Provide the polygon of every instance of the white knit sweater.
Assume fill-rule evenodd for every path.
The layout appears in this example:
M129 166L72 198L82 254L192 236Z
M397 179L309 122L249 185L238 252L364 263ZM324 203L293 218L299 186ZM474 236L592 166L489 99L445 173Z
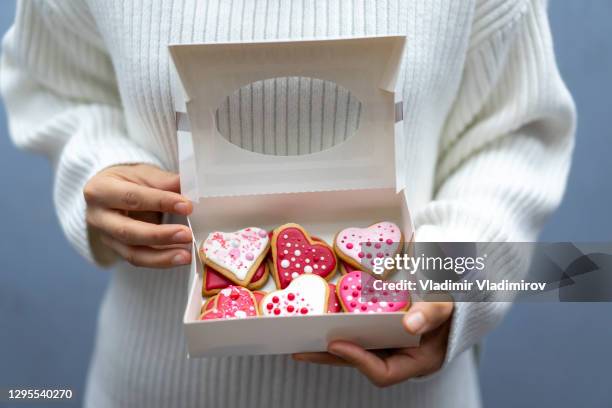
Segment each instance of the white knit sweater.
M345 37L379 34L406 34L408 42L403 80L405 160L399 163L409 181L406 193L416 220L418 240L532 240L562 196L573 144L574 112L572 101L556 69L544 0L341 0L213 0L209 1L29 0L20 2L15 24L4 39L1 78L12 137L19 147L48 156L55 171L54 200L59 220L68 239L83 256L93 260L94 253L84 221L85 205L81 190L88 179L110 164L145 162L176 171L177 153L167 45L171 43L261 39ZM242 357L187 360L182 335L181 315L185 304L187 272L184 268L168 271L145 270L118 264L101 309L97 341L85 401L87 407L290 406L470 407L479 405L475 363L470 349L503 317L507 303L461 303L455 308L445 367L435 375L381 390L372 386L354 370L296 363L286 356ZM268 98L254 88L252 98L245 98L251 131L267 136L262 107ZM499 270L513 275L512 263L498 260ZM299 113L288 126L300 126ZM309 88L292 89L308 97ZM230 127L238 119L228 116ZM96 247L98 260L105 255Z

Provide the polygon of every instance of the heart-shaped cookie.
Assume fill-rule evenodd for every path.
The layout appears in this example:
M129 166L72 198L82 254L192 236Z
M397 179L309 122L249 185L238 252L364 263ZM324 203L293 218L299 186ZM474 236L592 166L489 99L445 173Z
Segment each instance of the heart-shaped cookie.
M335 273L337 266L337 260L333 250L326 242L313 240L306 231L299 224L286 224L274 230L272 242L273 272L277 288L284 289L297 277L306 274L314 274L329 280Z
M329 292L328 307L327 312L330 313L338 313L342 311L339 301L336 294L336 287L335 285L330 283L329 286Z
M222 275L234 283L245 287L250 281L267 254L270 242L267 231L256 227L248 227L235 232L211 232L202 245L201 250L205 263L213 268Z
M336 285L336 293L344 310L349 313L375 313L394 312L406 310L409 306L410 300L408 291L402 290L393 291L387 290L379 290L375 289L374 283L377 279L367 273L360 271L353 271L342 276Z
M268 251L268 256L267 256L251 279L251 280L247 286L247 288L253 291L259 289L264 286L268 279L269 275L269 271L271 270L272 266L271 256Z
M360 270L359 268L355 268L355 267L343 261L341 261L340 260L338 269L341 274L343 275L351 272L356 270Z
M214 308L215 304L216 296L212 296L205 301L201 309L201 313L203 313ZM258 305L266 294L266 292L257 290L256 291L252 291L252 293Z
M266 294L266 292L264 291L257 290L252 292L256 300L258 305L260 304L263 298Z
M347 228L340 231L336 236L334 240L334 249L339 258L348 264L363 271L374 272L375 260L383 258L392 257L401 252L403 245L403 236L401 230L396 224L387 221L383 221L364 228Z
M258 307L256 298L248 289L237 286L230 286L223 289L214 297L212 301L206 303L203 307L204 311L200 318L201 320L224 319L232 319L249 317L258 315Z
M234 284L224 276L208 265L204 265L204 270L202 292L203 296L212 296L218 293L222 289ZM246 287L251 290L255 290L261 288L265 283L269 275L269 271L271 262L266 261L262 262Z
M328 308L329 294L329 286L326 280L315 274L304 274L292 280L287 287L287 288L271 292L264 296L260 303L261 314L265 316L284 316L307 315L323 314L327 312Z

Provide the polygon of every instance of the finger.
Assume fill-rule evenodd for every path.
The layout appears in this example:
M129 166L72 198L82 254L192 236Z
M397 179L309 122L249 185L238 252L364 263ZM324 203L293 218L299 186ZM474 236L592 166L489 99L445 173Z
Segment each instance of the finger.
M165 268L189 264L191 261L191 253L182 249L177 249L159 250L147 247L127 245L113 238L103 235L101 241L129 263L135 266L154 268Z
M175 173L165 171L155 166L142 164L131 167L131 170L133 175L144 184L150 187L167 191L180 192L180 182L179 175Z
M176 193L140 185L127 181L107 177L91 183L88 183L84 190L84 195L87 203L109 208L132 211L149 211L174 213L182 215L187 215L191 213L192 209L192 205L189 200Z
M386 359L387 371L387 376L385 386L396 384L407 380L416 377L428 374L429 372L429 364L427 359L415 359L410 354L398 353L391 356Z
M388 373L385 361L372 352L368 351L357 345L349 342L341 341L336 341L329 344L328 349L330 353L339 357L347 362L356 368L369 378L371 382L379 386L385 386L387 382Z
M443 323L449 319L453 311L454 303L452 302L415 302L410 308L403 318L403 323L406 330L412 334L419 335L428 332L437 328Z
M192 243L187 243L183 244L179 244L159 245L150 245L151 248L156 249L184 249L190 251L192 247Z
M309 353L297 353L292 355L294 360L302 362L306 362L318 364L322 364L338 366L346 366L350 364L339 357L329 353L323 352L311 352Z
M128 211L126 215L131 218L141 221L154 224L160 224L162 221L163 214L159 212L147 211Z
M182 225L164 224L160 225L152 224L132 219L117 212L102 208L95 207L88 210L87 215L87 222L113 238L125 244L132 245L164 245L190 243L192 239L192 235L188 227Z

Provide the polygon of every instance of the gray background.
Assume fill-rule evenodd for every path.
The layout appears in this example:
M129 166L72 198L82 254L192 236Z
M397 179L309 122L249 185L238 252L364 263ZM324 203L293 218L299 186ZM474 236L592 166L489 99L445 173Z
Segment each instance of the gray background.
M63 238L51 206L51 174L45 160L16 151L7 136L5 119L3 114L0 118L0 212L3 216L0 255L3 265L0 276L0 389L7 386L60 386L73 388L80 398L92 343L97 308L108 279L108 273L96 269L79 258ZM612 304L546 304L516 305L502 325L487 338L481 366L483 396L486 407L612 407L612 352ZM541 238L546 241L612 241L612 186L610 182L612 175L612 102L612 0L559 1L551 2L550 13L560 69L577 102L579 117L577 147L564 203L548 224ZM4 33L10 24L14 13L14 2L4 0L0 5L0 32Z

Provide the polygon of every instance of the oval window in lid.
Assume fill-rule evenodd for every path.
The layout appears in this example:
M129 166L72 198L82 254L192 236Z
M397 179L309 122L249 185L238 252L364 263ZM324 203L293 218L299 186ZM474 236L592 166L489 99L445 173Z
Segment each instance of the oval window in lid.
M358 129L363 104L347 89L331 81L314 78L296 76L265 79L245 85L226 97L215 113L216 126L221 136L231 143L246 150L267 155L290 156L311 154L326 150L342 143L352 137Z

